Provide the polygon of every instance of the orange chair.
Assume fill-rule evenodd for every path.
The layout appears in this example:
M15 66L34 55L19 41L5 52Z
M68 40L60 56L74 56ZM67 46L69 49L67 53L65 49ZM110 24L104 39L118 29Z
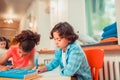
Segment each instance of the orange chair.
M104 50L102 49L87 49L89 50L84 50L85 53L90 67L91 69L92 79L94 80L98 80L98 77L99 69L103 67L104 55Z

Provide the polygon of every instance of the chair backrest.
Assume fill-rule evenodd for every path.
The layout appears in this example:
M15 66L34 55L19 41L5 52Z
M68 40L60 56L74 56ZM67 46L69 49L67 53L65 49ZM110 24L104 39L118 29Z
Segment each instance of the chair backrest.
M90 67L91 69L92 79L94 80L98 80L98 77L99 69L103 67L104 55L104 50L102 49L87 49L89 50L84 50L85 53Z

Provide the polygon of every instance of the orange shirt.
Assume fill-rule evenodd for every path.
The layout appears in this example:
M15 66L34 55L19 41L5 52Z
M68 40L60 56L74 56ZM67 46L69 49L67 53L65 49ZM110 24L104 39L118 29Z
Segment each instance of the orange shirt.
M18 48L20 47L17 46L11 46L11 48L7 51L7 55L8 57L12 57L13 66L14 68L19 67L23 67L27 66L32 55L33 57L35 53L35 48L29 53L25 56L21 57L18 52Z

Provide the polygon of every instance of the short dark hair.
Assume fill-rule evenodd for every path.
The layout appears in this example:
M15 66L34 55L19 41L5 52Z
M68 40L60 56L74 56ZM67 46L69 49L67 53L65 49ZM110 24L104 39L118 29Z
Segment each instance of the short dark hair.
M62 38L66 38L72 42L69 43L73 43L74 41L78 39L78 35L76 34L75 33L73 28L69 23L65 22L59 22L61 23L56 24L52 30L51 31L51 35L50 39L53 39L54 38L53 35L54 32L58 32L60 37Z

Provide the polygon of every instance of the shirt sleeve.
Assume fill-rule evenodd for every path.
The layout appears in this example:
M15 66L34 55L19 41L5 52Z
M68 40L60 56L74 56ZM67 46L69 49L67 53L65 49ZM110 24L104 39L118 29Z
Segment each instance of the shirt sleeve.
M53 60L48 64L46 66L48 70L49 71L50 71L56 68L56 66L57 68L60 63L60 55L61 57L60 53L61 55L60 51L56 50L54 54L55 54Z

